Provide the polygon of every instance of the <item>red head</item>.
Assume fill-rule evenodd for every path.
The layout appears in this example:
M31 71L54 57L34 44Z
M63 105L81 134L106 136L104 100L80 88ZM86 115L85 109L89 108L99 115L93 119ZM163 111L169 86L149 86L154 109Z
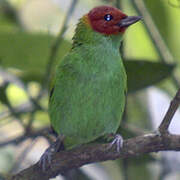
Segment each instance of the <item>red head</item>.
M125 14L118 9L113 7L107 6L101 6L93 9L89 12L87 16L91 26L94 30L103 34L109 35L113 34L117 34L122 33L125 31L128 26L140 20L142 18L138 16L132 16L130 17Z

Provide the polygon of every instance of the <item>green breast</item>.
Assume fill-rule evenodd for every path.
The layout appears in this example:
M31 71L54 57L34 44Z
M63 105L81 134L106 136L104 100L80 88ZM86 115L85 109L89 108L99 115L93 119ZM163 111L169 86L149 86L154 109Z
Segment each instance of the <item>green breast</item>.
M126 80L126 74L117 48L113 48L111 44L106 44L106 46L102 45L98 46L86 45L81 46L74 49L67 55L59 65L57 69L54 89L49 105L49 112L52 125L57 133L65 135L65 147L70 148L74 146L90 142L106 134L115 133L119 126L124 109L125 102Z

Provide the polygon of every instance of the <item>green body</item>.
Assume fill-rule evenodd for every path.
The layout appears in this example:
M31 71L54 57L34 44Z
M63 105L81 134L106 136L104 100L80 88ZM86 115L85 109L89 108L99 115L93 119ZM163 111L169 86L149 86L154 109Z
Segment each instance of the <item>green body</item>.
M65 136L64 145L68 149L78 145L88 143L102 136L112 133L116 133L120 123L124 109L125 104L126 86L126 73L119 52L119 48L121 39L121 35L116 35L106 36L94 31L81 22L80 22L76 30L76 33L74 37L74 42L72 50L68 53L60 63L57 68L53 92L49 104L49 112L52 126L57 133Z

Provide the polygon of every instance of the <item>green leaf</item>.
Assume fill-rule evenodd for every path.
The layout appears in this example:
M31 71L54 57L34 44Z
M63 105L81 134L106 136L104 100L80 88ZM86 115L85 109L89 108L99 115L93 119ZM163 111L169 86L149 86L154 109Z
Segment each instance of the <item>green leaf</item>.
M130 60L126 60L128 61L124 61L124 64L126 69L128 81L128 92L131 93L135 92L136 91L147 87L153 85L170 76L175 66L174 64L167 64L155 62L146 61Z
M41 70L32 70L21 72L16 73L17 76L22 80L23 80L24 83L27 83L33 81L37 82L42 83L43 78L45 70L44 72L44 69L39 69Z
M7 68L7 67L11 67L19 69L19 70L28 72L29 71L43 72L45 69L50 52L52 44L54 43L55 37L45 34L31 34L24 32L0 32L0 65ZM70 43L66 42L68 41L63 40L63 41L57 55L58 59L59 59L64 56L70 47Z
M14 73L26 83L31 81L42 82L42 79L45 73L46 67L46 65L49 59L48 59L51 52L51 47L55 40L55 37L51 35L45 34L32 34L25 32L16 31L12 32L4 32L0 31L0 66L4 67L5 68L14 68L19 70L21 71L14 71ZM53 65L55 67L56 62L60 60L68 51L70 49L71 45L68 41L64 40L63 39L59 49L58 50L57 55L55 61Z

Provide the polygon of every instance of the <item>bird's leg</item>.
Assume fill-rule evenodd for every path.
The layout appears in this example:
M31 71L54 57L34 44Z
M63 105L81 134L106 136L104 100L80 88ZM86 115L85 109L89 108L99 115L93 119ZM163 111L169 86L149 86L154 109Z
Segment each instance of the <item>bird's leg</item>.
M114 135L110 134L111 137L113 137L113 139L109 146L109 149L112 148L113 145L116 145L117 149L117 152L120 152L121 148L122 150L123 144L123 139L121 135L120 134L116 134Z
M39 164L39 166L43 169L41 170L45 171L48 164L49 165L51 164L51 160L54 153L55 154L57 152L61 151L65 149L63 144L64 136L58 136L55 142L48 147L43 154L40 159Z

